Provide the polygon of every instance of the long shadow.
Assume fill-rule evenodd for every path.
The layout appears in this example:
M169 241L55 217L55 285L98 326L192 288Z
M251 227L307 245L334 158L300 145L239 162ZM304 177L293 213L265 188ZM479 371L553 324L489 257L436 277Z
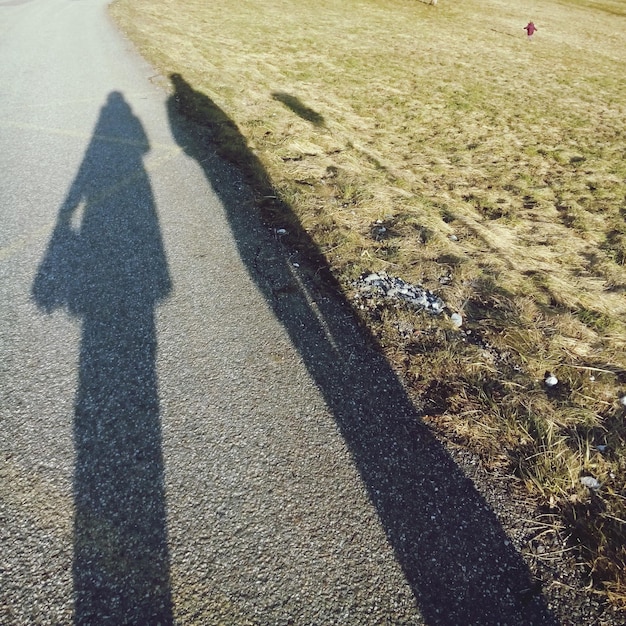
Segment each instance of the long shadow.
M168 102L170 125L179 145L201 165L208 180L223 202L242 258L254 280L285 328L322 393L352 454L393 549L425 620L430 624L554 624L554 620L520 556L511 545L496 518L478 492L422 422L396 376L374 346L373 337L356 325L350 305L340 294L324 260L302 229L285 237L306 253L307 261L260 224L257 210L233 191L233 169L213 154L216 148L233 159L260 191L259 200L272 195L269 179L232 120L205 95L193 89L180 75L171 75L174 92ZM292 230L298 228L297 220L287 206L275 206L268 212L281 214Z
M156 304L172 290L150 184L142 161L150 146L142 125L120 93L112 92L105 103L79 171L58 214L56 225L32 288L33 299L46 313L62 307L82 321L79 367L79 384L75 403L74 426L75 466L73 480L74 514L74 624L172 624L172 615L159 403L155 362L157 347L154 315Z
M180 75L171 75L174 92L167 103L171 127L178 144L201 165L209 182L223 201L242 259L275 313L288 332L325 399L351 451L390 542L425 619L429 624L551 624L555 622L520 556L515 552L492 511L471 483L419 419L419 415L392 370L374 346L373 337L356 326L350 305L340 294L324 260L287 205L261 207L271 217L278 215L290 226L290 242L306 254L306 265L291 246L279 244L269 230L260 226L255 208L242 203L240 195L233 191L232 174L227 166L213 155L215 148L235 163L260 192L258 200L263 205L274 196L269 179L233 121L205 95L193 89ZM300 267L296 270L293 261L298 259Z

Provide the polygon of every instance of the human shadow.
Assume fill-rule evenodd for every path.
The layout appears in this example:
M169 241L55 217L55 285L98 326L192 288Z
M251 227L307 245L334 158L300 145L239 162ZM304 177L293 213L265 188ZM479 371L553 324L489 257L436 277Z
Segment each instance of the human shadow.
M421 420L417 411L369 333L357 325L349 302L342 296L322 256L286 205L265 206L272 196L270 180L233 121L204 94L193 89L180 74L170 76L174 90L167 103L171 129L179 145L202 166L207 179L223 202L240 254L256 284L289 335L320 390L350 450L391 545L427 624L555 624L540 590L486 502ZM232 168L213 153L217 150L236 159L245 176L260 190L256 208L234 189ZM291 225L289 234L263 226L259 221L258 202L270 218L278 215Z
M156 355L155 307L172 289L151 188L142 158L150 149L144 129L121 93L112 92L105 103L78 172L59 211L56 224L31 290L37 306L47 313L63 308L82 321L78 385L74 413L75 468L73 477L74 517L74 624L172 624L172 616L159 401L155 361Z

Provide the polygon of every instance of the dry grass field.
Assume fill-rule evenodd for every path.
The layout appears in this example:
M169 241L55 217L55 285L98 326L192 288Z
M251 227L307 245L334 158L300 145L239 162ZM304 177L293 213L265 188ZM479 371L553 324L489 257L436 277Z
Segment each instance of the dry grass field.
M222 154L243 167L262 166L263 172L248 171L251 180L264 185L258 196L277 195L272 220L281 225L280 205L287 206L323 253L349 298L354 298L353 282L361 273L383 271L436 292L447 303L447 314L436 317L397 306L355 300L355 309L370 328L424 410L424 419L453 442L473 449L491 471L511 476L560 524L589 568L591 583L615 605L626 609L626 408L619 402L626 392L626 2L622 0L442 0L435 6L416 0L118 0L111 9L116 20L164 77L176 73L225 112L248 143L231 141L233 125L209 110L191 113L206 116ZM523 28L532 18L539 30L529 42ZM547 370L560 381L551 389L543 384ZM451 312L462 314L463 325L457 329L448 318ZM598 489L580 483L583 476L597 479Z

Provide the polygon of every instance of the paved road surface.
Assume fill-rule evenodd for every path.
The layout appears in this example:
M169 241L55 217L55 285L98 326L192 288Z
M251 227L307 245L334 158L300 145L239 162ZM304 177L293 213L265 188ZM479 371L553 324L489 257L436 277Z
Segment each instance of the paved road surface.
M310 273L294 265L274 236L255 221L252 201L239 177L212 155L206 137L178 118L177 102L190 88L181 76L174 95L167 94L152 71L110 25L104 0L0 0L0 624L289 624L550 623L550 618L529 582L526 570L482 499L420 423L394 376L351 322L347 305L330 297Z

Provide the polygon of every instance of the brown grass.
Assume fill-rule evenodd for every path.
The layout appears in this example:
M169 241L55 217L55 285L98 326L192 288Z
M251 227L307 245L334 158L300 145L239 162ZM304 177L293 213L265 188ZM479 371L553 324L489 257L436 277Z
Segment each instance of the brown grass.
M228 133L218 136L223 153L236 163L250 149L268 174L275 194L290 207L317 244L351 297L351 281L363 272L383 270L436 291L465 321L460 332L443 318L429 318L411 311L367 307L359 310L425 410L426 419L479 453L488 467L516 475L547 510L560 513L597 586L617 606L626 607L626 553L624 547L626 514L624 409L617 402L626 384L626 5L619 0L530 1L496 0L441 1L436 7L412 0L254 0L228 1L118 0L112 9L116 20L165 76L177 72L224 110L247 140L247 146L229 146ZM603 486L596 493L581 485L580 476L593 475ZM546 371L554 372L561 382L548 394L542 382ZM540 29L530 43L523 28L530 18ZM375 236L377 223L386 227L385 237Z

